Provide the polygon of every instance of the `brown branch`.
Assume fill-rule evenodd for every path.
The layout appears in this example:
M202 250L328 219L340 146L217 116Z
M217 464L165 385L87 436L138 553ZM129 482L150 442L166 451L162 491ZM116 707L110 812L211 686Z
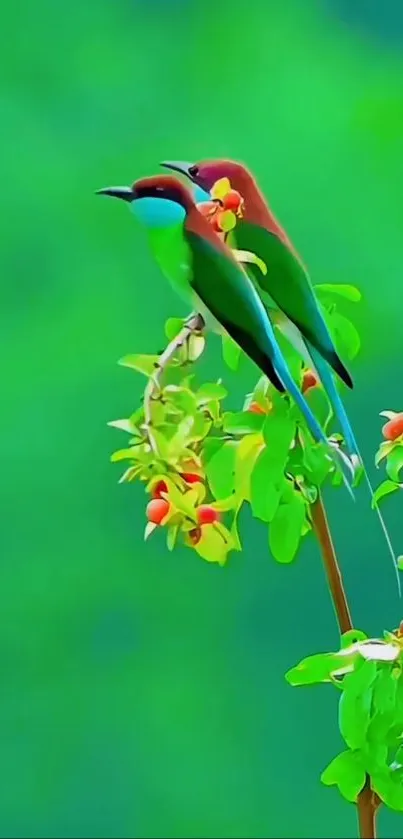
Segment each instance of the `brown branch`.
M331 596L339 627L341 633L351 630L353 626L349 606L344 588L342 576L335 551L323 502L320 493L311 508L313 529L320 546L324 567ZM364 786L358 796L357 808L360 839L376 839L376 813L379 803L371 788L371 782L368 774Z
M178 334L167 346L160 356L154 373L150 378L144 392L144 410L145 424L148 440L152 450L158 455L158 446L153 431L152 408L152 403L160 399L161 391L161 381L163 374L178 352L185 344L189 339L192 334L199 333L203 331L205 324L201 315L194 313L187 320Z

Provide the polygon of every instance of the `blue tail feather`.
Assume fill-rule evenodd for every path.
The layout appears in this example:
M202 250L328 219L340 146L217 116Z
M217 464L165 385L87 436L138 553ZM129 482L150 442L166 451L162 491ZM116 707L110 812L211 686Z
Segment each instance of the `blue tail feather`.
M361 466L364 474L366 483L372 500L374 499L374 491L368 474L366 469L354 434L341 398L336 385L334 376L327 363L321 356L314 347L309 344L308 349L318 376L327 394L337 419L346 444L347 451L355 464ZM399 596L401 596L400 574L397 563L397 559L393 547L384 519L378 505L374 504L379 520L393 563L397 580Z

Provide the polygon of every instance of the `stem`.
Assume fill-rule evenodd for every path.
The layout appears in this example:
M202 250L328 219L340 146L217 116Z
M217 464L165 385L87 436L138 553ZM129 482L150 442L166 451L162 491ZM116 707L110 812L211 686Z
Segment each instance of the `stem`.
M160 399L161 389L161 379L166 369L174 357L189 339L192 334L199 333L203 331L205 323L202 317L198 314L193 313L187 320L178 334L167 346L160 356L154 375L150 377L144 393L144 409L145 423L149 443L153 451L158 455L158 446L153 432L152 411L152 403Z
M325 571L339 628L341 633L351 630L353 626L349 606L344 588L342 576L335 551L324 505L319 492L318 497L311 508L313 528L320 547ZM357 804L359 833L361 839L376 839L376 813L379 802L375 800L375 795L372 790L370 778L367 774L364 786L358 796Z

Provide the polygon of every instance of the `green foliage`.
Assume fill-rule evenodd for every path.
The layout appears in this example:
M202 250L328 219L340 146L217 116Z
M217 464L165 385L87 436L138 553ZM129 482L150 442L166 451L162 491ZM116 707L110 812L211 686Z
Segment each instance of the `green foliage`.
M193 333L184 340L185 319L169 318L164 326L170 349L168 363L158 355L129 354L118 363L148 378L143 404L127 418L109 422L110 426L129 435L128 444L111 454L111 462L124 464L125 468L119 479L121 483L142 482L151 498L156 494L169 504L169 511L160 524L147 522L144 534L148 539L160 525L167 529L167 547L171 552L179 542L194 550L205 560L223 564L231 552L242 548L237 526L239 512L244 504L250 505L252 513L268 530L268 545L272 558L281 563L290 563L296 558L303 537L311 530L310 506L317 498L318 489L327 481L335 486L342 485L341 475L324 446L313 442L304 419L288 396L279 394L265 376L261 376L238 410L225 410L224 403L229 393L220 380L200 384L188 369L204 350L205 338L201 333ZM333 330L343 336L351 354L356 347L352 339L353 327L336 309L337 297L355 301L361 296L354 287L324 285L317 289ZM310 388L305 396L320 424L326 431L334 417L325 391L319 386ZM295 381L302 385L302 360L281 332L280 323L276 326L279 341ZM237 370L242 352L230 337L222 338L224 360L232 370ZM215 522L198 524L198 510L201 504L210 506L217 514ZM165 481L166 493L154 488L159 482Z
M369 639L361 632L354 630L342 636L340 648L337 652L316 654L303 660L286 674L287 681L294 686L310 685L329 682L334 684L340 693L339 706L339 729L347 749L334 758L322 774L321 779L325 785L338 787L340 794L348 801L355 803L368 775L373 790L386 805L393 809L403 811L403 750L401 744L403 728L403 636L401 627L392 633L385 632L383 639Z
M381 442L375 456L375 465L378 467L384 463L388 478L382 482L375 490L372 505L374 508L383 499L387 496L394 494L397 490L402 489L403 485L401 472L403 467L403 441L401 436L394 440L385 440ZM381 414L391 419L393 415L393 412L386 411Z

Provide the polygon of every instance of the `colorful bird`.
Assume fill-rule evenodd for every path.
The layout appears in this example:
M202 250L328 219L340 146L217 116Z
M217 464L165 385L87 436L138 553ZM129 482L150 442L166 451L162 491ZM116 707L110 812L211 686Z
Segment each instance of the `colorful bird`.
M288 391L303 414L314 439L325 444L332 458L340 467L343 462L337 449L331 445L294 380L278 344L273 327L255 285L229 248L216 234L209 223L198 210L191 192L176 177L160 175L136 181L131 187L110 187L99 190L98 193L121 199L128 203L132 212L146 225L152 250L163 272L185 302L204 317L207 327L219 332L226 331L282 393ZM346 485L351 489L343 472Z
M307 364L315 370L326 392L340 426L350 458L354 468L362 467L372 499L373 489L362 459L354 433L335 382L333 370L348 387L353 387L351 376L339 356L320 308L307 270L289 238L269 207L254 177L242 163L229 160L212 160L193 163L177 161L160 164L184 175L194 184L209 193L217 182L226 178L243 199L242 213L227 240L229 245L255 253L266 265L267 270L264 274L253 265L248 265L247 270L254 277L272 322L275 322ZM395 567L397 562L386 526L377 504L378 515Z

